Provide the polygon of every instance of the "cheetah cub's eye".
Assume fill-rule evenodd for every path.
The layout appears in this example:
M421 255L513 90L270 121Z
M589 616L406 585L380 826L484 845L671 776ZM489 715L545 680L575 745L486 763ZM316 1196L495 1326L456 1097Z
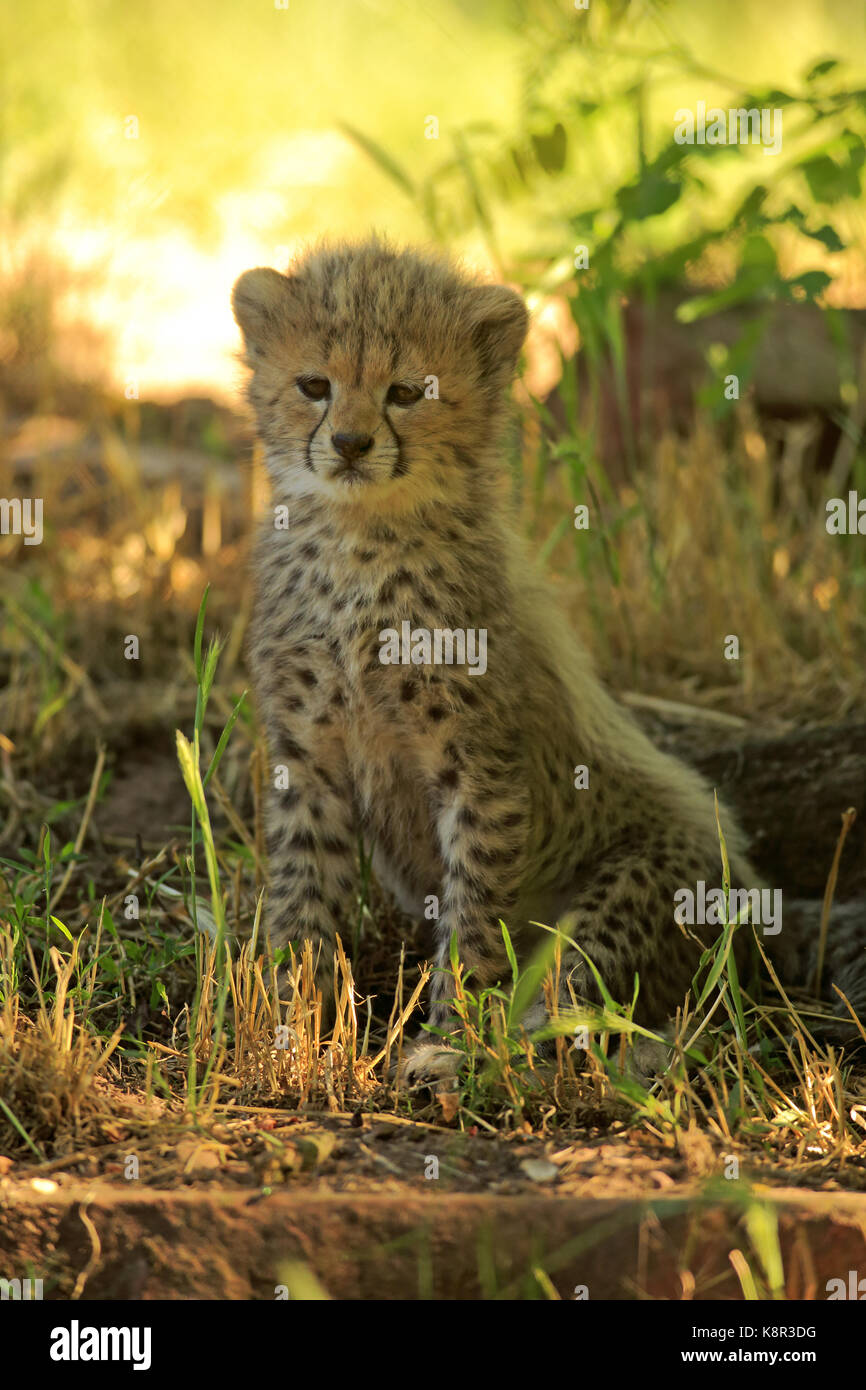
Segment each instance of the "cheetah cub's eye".
M298 378L296 383L303 395L312 400L317 401L323 400L330 395L330 383L328 379L319 377L308 377L306 378Z
M388 390L386 398L387 402L393 404L404 407L411 405L421 398L423 391L420 387L404 383L393 383Z

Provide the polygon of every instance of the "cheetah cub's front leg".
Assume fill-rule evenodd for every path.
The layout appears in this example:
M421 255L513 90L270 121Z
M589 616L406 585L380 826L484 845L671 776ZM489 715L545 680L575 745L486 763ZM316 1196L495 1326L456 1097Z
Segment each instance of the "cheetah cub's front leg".
M268 719L269 790L266 811L266 833L268 857L268 900L265 925L274 948L310 939L317 964L317 979L327 1011L333 994L333 960L336 935L340 922L349 920L357 887L357 871L355 815L342 741L330 722L323 722L332 695L325 680L317 679L316 686L303 685L313 679L313 670L304 665L296 682L306 694L304 700L281 675L283 687L278 712Z
M508 977L510 970L499 920L512 921L526 865L529 815L525 793L516 786L505 753L517 731L504 726L502 744L482 736L485 715L475 708L475 691L446 676L415 703L415 717L426 731L427 771L431 784L437 842L444 869L436 934L435 970L430 987L429 1021L439 1028L457 1031L460 1025L453 1011L454 978L450 969L450 943L455 935L460 960L470 977L469 988L473 993ZM427 1035L410 1054L400 1074L406 1085L450 1085L460 1068L462 1053ZM435 720L425 718L428 700ZM431 739L431 721L436 729Z

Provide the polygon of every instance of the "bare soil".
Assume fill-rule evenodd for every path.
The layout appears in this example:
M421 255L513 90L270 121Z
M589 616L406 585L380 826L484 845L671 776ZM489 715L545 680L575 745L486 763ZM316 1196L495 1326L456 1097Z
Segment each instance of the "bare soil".
M273 1299L280 1285L293 1289L293 1268L300 1264L318 1281L320 1296L349 1299L469 1299L539 1295L539 1270L548 1296L592 1298L735 1299L743 1297L729 1257L733 1249L748 1249L748 1210L735 1196L581 1197L535 1191L508 1196L436 1190L421 1179L412 1190L389 1190L386 1178L377 1192L275 1191L264 1197L218 1186L167 1192L140 1186L75 1182L46 1196L23 1187L0 1202L0 1256L43 1277L48 1299ZM827 1281L850 1269L862 1268L866 1252L866 1197L780 1190L768 1195L761 1205L776 1220L788 1299L825 1299Z

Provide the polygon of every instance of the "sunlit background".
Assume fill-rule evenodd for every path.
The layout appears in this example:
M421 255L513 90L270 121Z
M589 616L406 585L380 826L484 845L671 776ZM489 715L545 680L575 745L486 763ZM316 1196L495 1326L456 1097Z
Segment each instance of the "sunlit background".
M866 50L863 7L854 0L789 0L783 8L751 0L737 6L594 1L582 12L569 0L448 0L406 5L390 0L273 0L130 4L32 1L5 11L4 25L3 276L51 286L56 353L80 371L98 359L117 387L148 394L184 391L231 394L237 387L236 336L228 305L233 278L253 263L284 265L305 238L380 230L400 239L427 239L432 227L413 192L437 171L445 205L444 239L474 263L505 274L571 257L567 215L604 203L634 171L639 107L649 157L670 139L674 110L702 101L726 105L735 91L796 87L809 65L827 53L844 57L850 87L864 81ZM497 142L521 144L547 130L545 111L562 112L569 135L563 170L545 187L499 190L480 170L480 157ZM866 304L862 208L853 251L834 271L835 297L852 306ZM444 167L471 156L491 223L459 215L472 187ZM720 216L745 174L729 162L706 175L717 186ZM646 238L677 236L693 214L687 199L675 214L645 228ZM789 160L804 122L794 118L778 161L751 151L748 160L780 165ZM361 145L366 136L413 184L405 189ZM0 347L5 362L16 356L16 324L5 322ZM643 80L640 99L619 94ZM794 268L803 248L788 249Z

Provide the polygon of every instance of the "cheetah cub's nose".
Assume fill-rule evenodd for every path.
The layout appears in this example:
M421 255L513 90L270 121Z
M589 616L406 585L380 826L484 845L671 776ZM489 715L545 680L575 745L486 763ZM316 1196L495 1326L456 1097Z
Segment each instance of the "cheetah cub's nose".
M332 443L337 453L347 462L351 463L369 451L373 443L372 436L364 434L342 433L332 434Z

